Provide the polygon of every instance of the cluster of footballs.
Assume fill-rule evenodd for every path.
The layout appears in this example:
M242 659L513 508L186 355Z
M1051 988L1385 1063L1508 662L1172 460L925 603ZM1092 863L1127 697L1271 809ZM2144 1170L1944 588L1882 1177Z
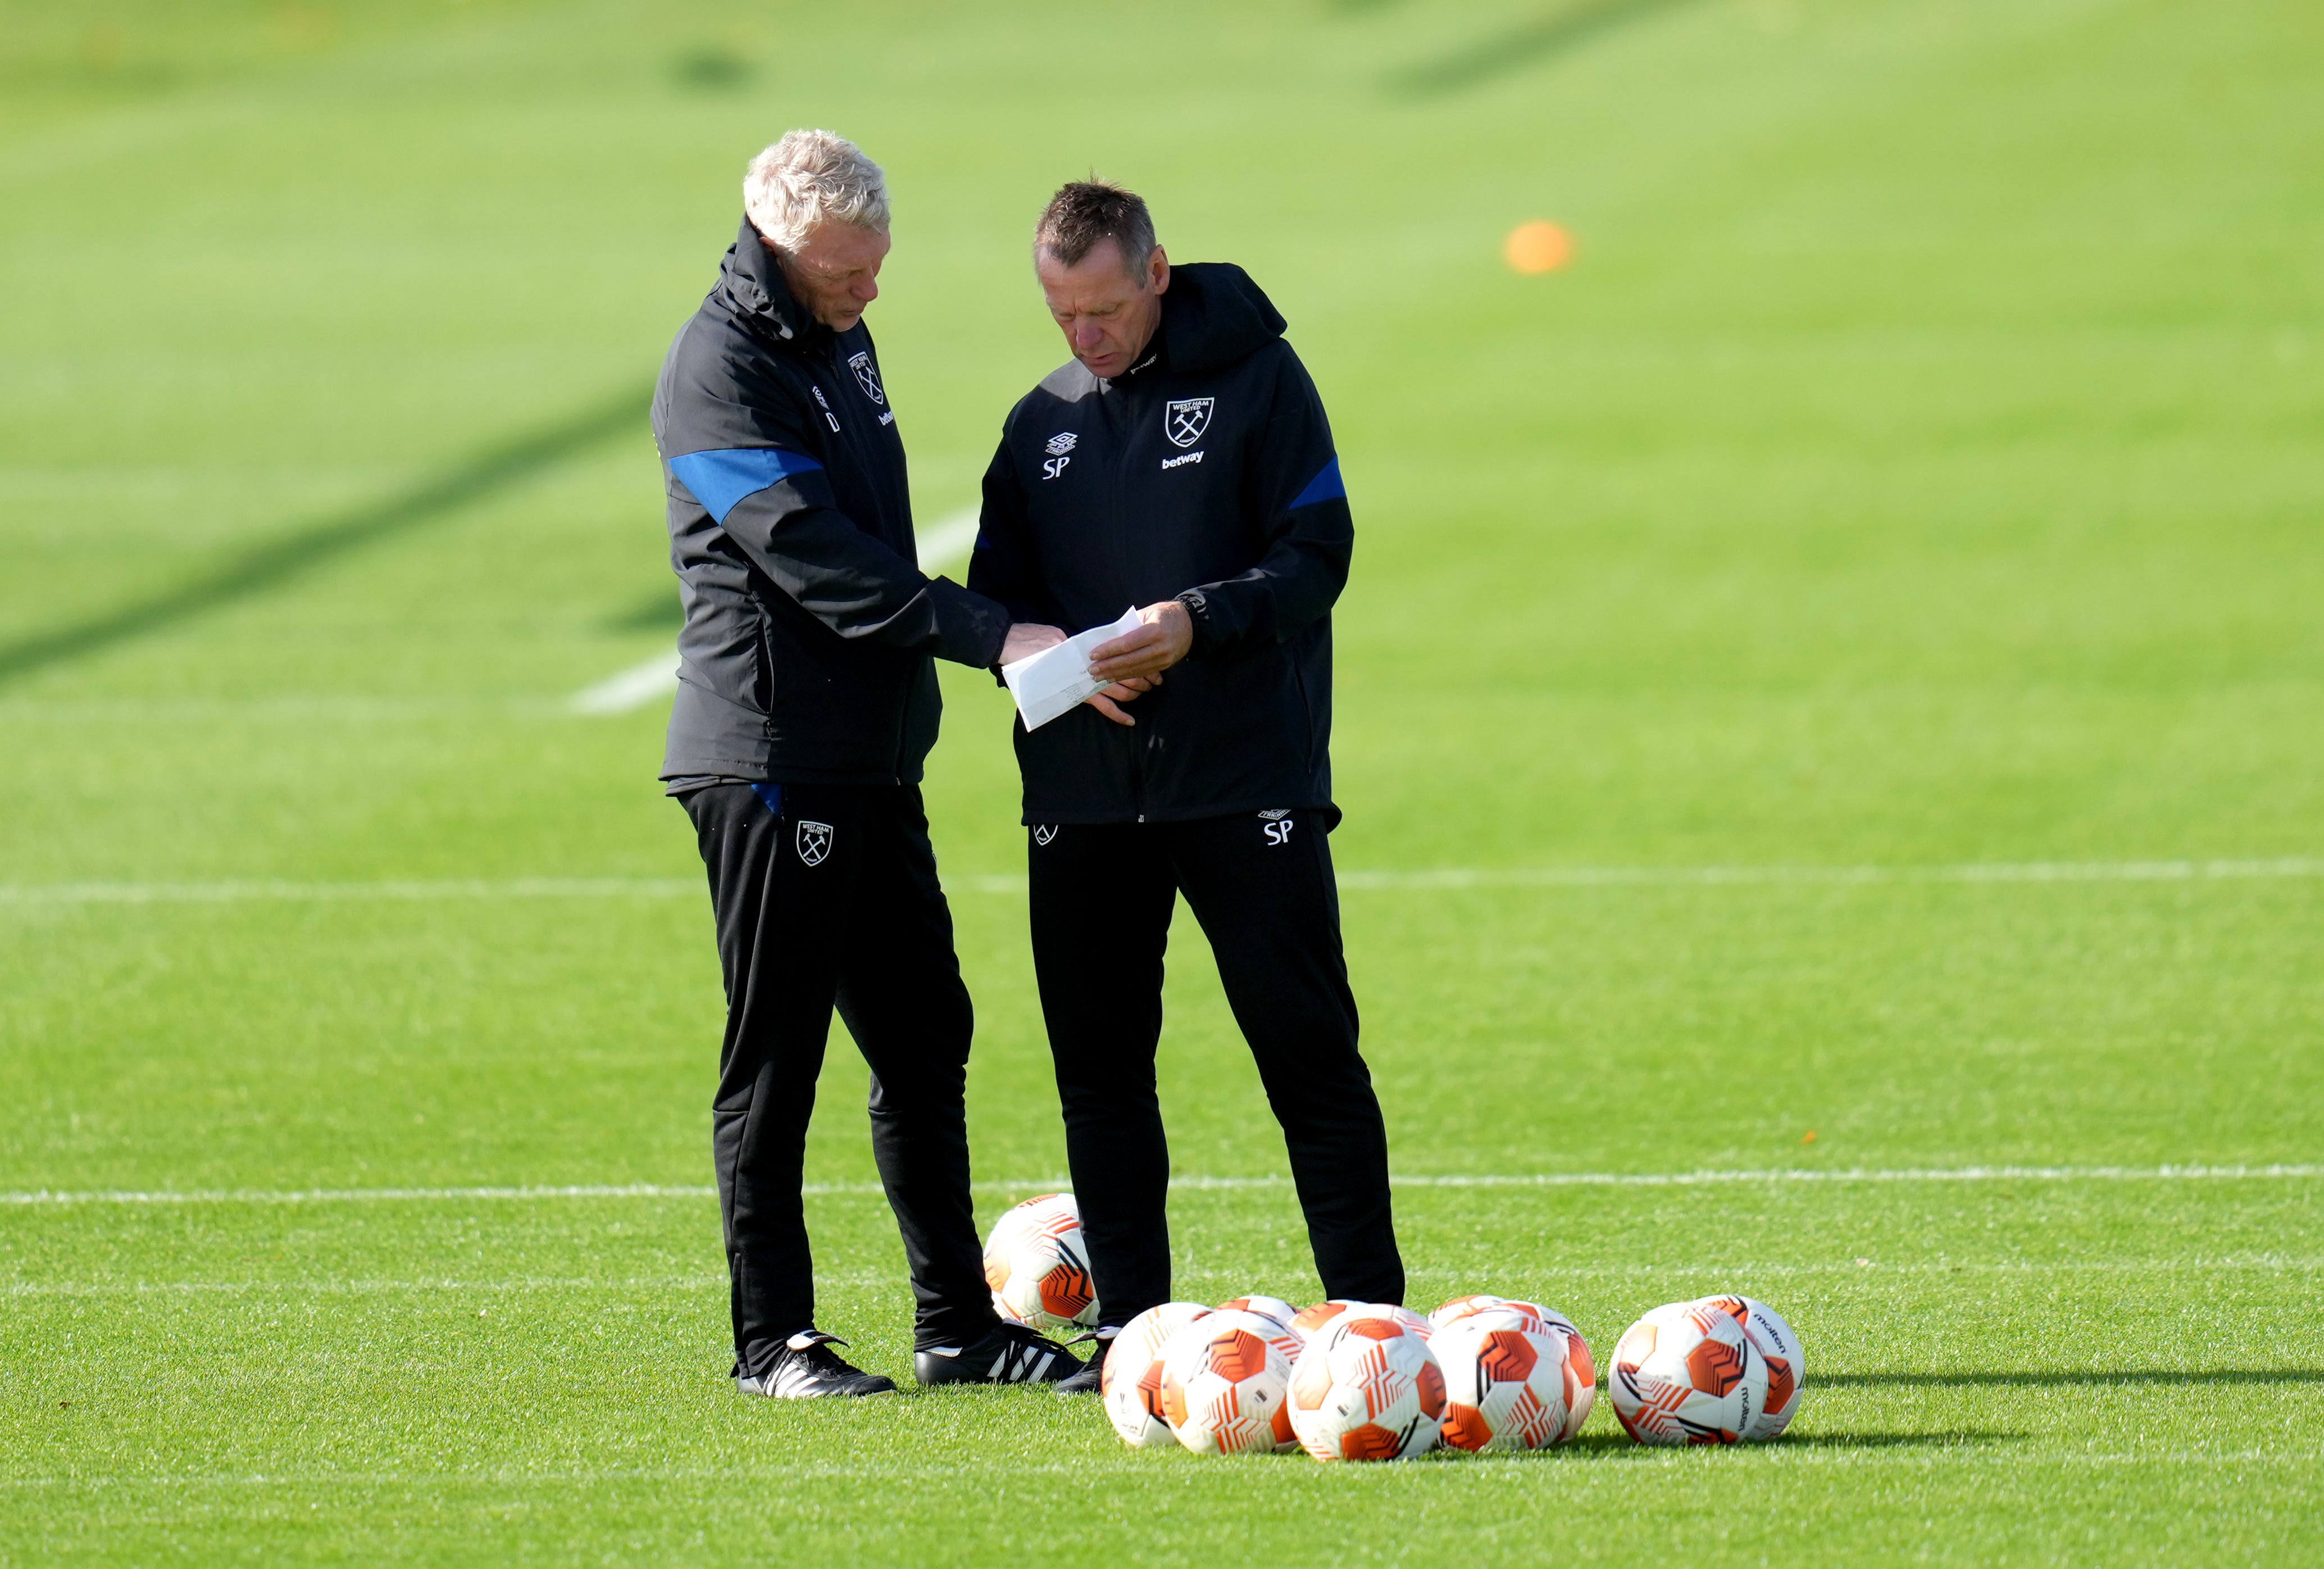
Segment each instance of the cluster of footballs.
M1175 1443L1203 1454L1304 1449L1317 1460L1384 1461L1412 1457L1443 1445L1471 1452L1536 1449L1564 1442L1579 1430L1595 1398L1595 1376L1588 1346L1568 1320L1541 1306L1489 1297L1459 1297L1427 1318L1398 1306L1332 1300L1300 1310L1279 1299L1246 1296L1212 1309L1192 1303L1169 1303L1132 1318L1108 1350L1102 1383L1106 1410L1117 1432L1134 1446Z
M1395 1461L1442 1447L1465 1453L1533 1451L1564 1443L1580 1431L1594 1404L1598 1380L1589 1343L1570 1318L1540 1304L1481 1294L1456 1297L1425 1317L1400 1306L1334 1299L1305 1307L1256 1294L1213 1306L1175 1301L1137 1315L1111 1343L1101 1373L1104 1407L1114 1428L1131 1445L1177 1444L1204 1454L1305 1450L1317 1460ZM1782 1433L1796 1411L1805 1372L1796 1336L1775 1311L1746 1297L1718 1296L1655 1307L1618 1341L1606 1386L1618 1419L1633 1440L1652 1445L1764 1441ZM996 1226L984 1258L997 1310L1045 1330L1093 1325L1099 1313L1071 1195L1048 1195L1017 1206Z

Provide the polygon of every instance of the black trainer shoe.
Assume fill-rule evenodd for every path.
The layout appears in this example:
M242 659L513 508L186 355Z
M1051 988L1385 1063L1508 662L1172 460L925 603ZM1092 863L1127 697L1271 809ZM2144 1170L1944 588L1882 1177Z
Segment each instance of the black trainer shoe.
M916 1352L914 1371L922 1386L963 1383L1059 1383L1084 1371L1083 1364L1068 1352L1024 1325L1003 1323L979 1343L966 1348L941 1347Z
M845 1343L817 1330L809 1330L791 1336L761 1374L751 1375L738 1370L734 1379L739 1390L744 1394L787 1398L868 1396L896 1391L894 1380L854 1368L829 1347Z
M1119 1328L1108 1326L1100 1328L1068 1343L1080 1344L1085 1341L1094 1343L1095 1352L1079 1371L1056 1384L1055 1392L1061 1397L1102 1394L1102 1375L1106 1358L1113 1340L1120 1333Z

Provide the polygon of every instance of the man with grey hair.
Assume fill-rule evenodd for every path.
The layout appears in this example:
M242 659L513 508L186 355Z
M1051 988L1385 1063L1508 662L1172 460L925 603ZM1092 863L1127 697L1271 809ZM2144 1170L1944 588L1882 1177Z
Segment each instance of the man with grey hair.
M988 667L1056 641L1055 628L1014 626L1000 604L918 569L902 445L864 315L890 243L884 176L853 144L825 131L793 131L752 161L744 182L745 217L715 287L669 350L652 406L686 623L662 779L692 817L709 881L728 1007L712 1133L728 1261L737 1387L769 1396L872 1395L896 1385L846 1363L817 1324L801 1189L805 1139L835 1004L872 1069L870 1112L874 1158L901 1233L917 1301L915 1370L921 1383L1058 1381L1081 1371L1070 1353L992 1312L972 1209L963 1094L972 1022L918 787L940 718L934 657Z

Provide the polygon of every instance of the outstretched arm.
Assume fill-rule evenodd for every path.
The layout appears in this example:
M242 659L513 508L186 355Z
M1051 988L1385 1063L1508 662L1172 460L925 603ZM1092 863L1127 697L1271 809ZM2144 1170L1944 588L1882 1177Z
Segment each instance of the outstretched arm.
M857 525L836 504L826 473L803 433L788 427L781 413L753 410L753 418L718 420L725 429L745 426L763 434L765 443L694 451L668 457L669 469L760 570L781 591L844 639L874 641L973 665L989 665L1000 657L1010 618L1003 606L944 578L930 579L908 558Z

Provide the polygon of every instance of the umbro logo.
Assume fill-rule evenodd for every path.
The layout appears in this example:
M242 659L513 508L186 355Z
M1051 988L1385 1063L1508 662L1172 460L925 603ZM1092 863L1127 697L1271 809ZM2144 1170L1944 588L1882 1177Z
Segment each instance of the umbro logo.
M1045 450L1052 456L1062 456L1072 451L1077 444L1077 434L1074 432L1061 432L1052 437L1045 446Z

